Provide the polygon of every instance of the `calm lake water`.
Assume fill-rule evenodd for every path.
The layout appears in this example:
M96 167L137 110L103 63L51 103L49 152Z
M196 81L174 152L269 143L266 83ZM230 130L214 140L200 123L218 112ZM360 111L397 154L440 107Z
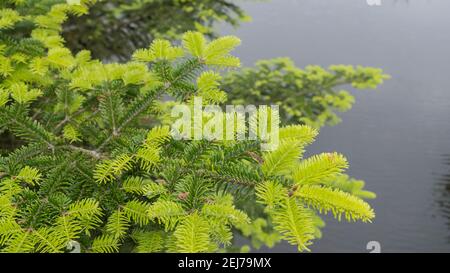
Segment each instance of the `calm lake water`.
M243 8L253 17L253 21L236 30L226 27L220 27L222 34L235 34L244 42L236 52L246 66L251 66L257 59L289 56L301 67L310 64L328 65L333 64L359 64L383 68L392 78L376 91L355 91L356 103L352 110L342 115L343 122L337 126L324 128L314 145L310 146L309 153L339 151L347 156L351 166L349 172L352 176L365 180L368 188L378 194L378 198L370 202L378 215L372 224L338 222L328 217L323 237L312 246L312 252L366 252L367 241L380 241L382 252L450 252L450 0L383 0L380 7L368 6L365 0L342 1L328 0L273 0L269 2L244 1ZM283 243L272 250L278 252L290 252L296 249Z

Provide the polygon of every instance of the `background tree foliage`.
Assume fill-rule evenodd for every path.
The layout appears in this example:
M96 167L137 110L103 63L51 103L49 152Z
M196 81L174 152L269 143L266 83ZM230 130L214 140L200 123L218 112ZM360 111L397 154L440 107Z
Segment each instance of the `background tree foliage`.
M163 38L173 40L179 39L183 33L189 30L197 30L211 37L216 37L213 27L214 24L222 22L235 26L239 26L240 22L245 21L249 18L239 6L234 1L224 0L154 0L134 1L114 0L105 2L99 2L92 6L88 14L78 17L73 17L65 23L63 35L68 42L67 47L76 52L83 49L89 48L94 58L127 60L135 49L145 47L155 38Z
M353 96L347 90L341 89L350 86L356 89L374 89L390 77L379 68L345 65L333 65L326 69L312 64L303 69L297 68L290 58L278 58L276 59L258 61L254 68L245 68L227 74L223 81L223 87L229 95L229 100L233 104L251 103L257 105L266 105L275 104L279 105L282 123L293 124L300 123L319 128L325 125L334 125L341 121L336 112L344 112L350 110L355 100Z

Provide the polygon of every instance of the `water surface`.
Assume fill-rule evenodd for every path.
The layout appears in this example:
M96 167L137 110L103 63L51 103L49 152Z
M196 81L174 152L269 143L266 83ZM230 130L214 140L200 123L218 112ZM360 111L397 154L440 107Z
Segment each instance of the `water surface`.
M383 68L392 78L376 91L355 91L356 103L351 111L342 115L343 122L337 126L323 128L317 141L308 149L310 154L329 151L339 151L347 156L351 166L349 172L352 176L365 180L368 188L378 194L378 198L371 202L377 214L375 221L371 224L337 222L327 217L328 226L323 230L324 237L313 245L312 252L366 252L367 241L380 241L382 252L450 252L450 50L450 0L403 0L393 1L383 0L380 7L369 7L364 0L343 1L327 0L273 0L269 2L244 1L243 7L253 17L253 21L236 30L221 26L221 33L238 35L244 42L236 52L246 66L251 66L257 59L289 56L300 66L315 64L327 66L331 64L359 64ZM283 243L271 251L290 252L296 249Z

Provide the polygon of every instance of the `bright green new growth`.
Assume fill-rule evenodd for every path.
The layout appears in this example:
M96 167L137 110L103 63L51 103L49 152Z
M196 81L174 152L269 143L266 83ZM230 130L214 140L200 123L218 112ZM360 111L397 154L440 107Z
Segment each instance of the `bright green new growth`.
M358 197L334 185L326 182L341 176L344 169L348 167L347 161L342 155L335 153L323 154L299 161L304 148L307 144L311 143L317 133L305 126L288 126L280 130L280 146L277 150L263 154L264 162L261 168L267 177L272 179L261 183L256 186L256 194L259 202L265 205L267 214L271 217L276 231L280 232L287 241L298 246L299 251L306 250L316 236L316 220L313 213L309 208L316 210L322 214L331 211L334 217L341 219L341 214L344 214L347 220L356 220L369 221L374 218L375 214L368 204ZM284 176L284 179L276 180L280 176Z
M175 238L177 246L179 252L191 253L202 252L207 252L211 246L210 239L208 235L209 231L209 225L206 219L203 218L194 213L186 218L184 222L180 225L178 227L174 233Z
M271 215L275 230L282 234L282 238L286 240L291 244L297 246L299 251L308 250L308 246L314 238L314 222L310 212L297 202L295 198L289 197L284 197L279 203L277 208L269 214Z
M127 251L126 246L131 246L133 252L191 252L236 251L233 241L234 232L240 231L257 245L264 244L272 246L280 240L286 240L303 251L319 236L323 223L315 213L332 211L338 219L342 213L350 220L370 221L374 216L372 208L357 196L368 197L361 182L350 180L342 174L347 165L344 156L334 153L301 160L305 147L315 139L317 131L303 125L292 125L280 129L280 146L274 151L261 153L259 141L192 141L172 139L169 127L162 125L167 110L164 106L164 96L170 95L176 102L190 102L194 96L202 95L218 105L226 99L226 94L220 90L218 69L237 67L240 61L230 53L240 42L238 38L228 36L207 42L201 33L187 31L179 48L164 40L156 40L147 48L136 51L133 61L121 64L113 63L105 64L90 58L89 52L81 51L74 55L64 47L60 26L68 17L87 12L90 1L82 1L82 5L55 4L45 15L29 15L19 1L10 1L1 4L1 13L13 6L20 16L2 21L0 32L0 57L3 61L0 73L0 130L19 139L18 146L10 148L0 156L0 250L4 252L69 252L74 243L79 243L83 252L110 252ZM13 37L18 23L36 23L30 37ZM260 207L264 213L254 215Z
M300 123L319 128L325 125L333 125L339 123L340 119L336 112L345 112L351 109L355 99L348 91L340 89L343 85L349 85L357 89L374 89L389 77L380 69L369 67L342 65L333 65L326 69L319 66L308 66L304 69L297 68L289 58L277 58L277 59L258 61L254 68L244 68L238 71L227 74L223 81L223 89L229 93L229 101L233 104L249 103L259 105L279 104L280 108L281 121L285 124L293 124Z
M299 184L308 184L319 183L329 178L332 178L339 174L341 174L344 169L348 168L348 164L346 158L339 154L335 153L323 153L325 154L316 155L310 158L304 160L299 163L295 168L292 175L294 181Z
M295 195L301 198L305 203L321 212L327 213L328 211L332 211L333 215L340 220L341 218L341 214L344 213L347 220L355 220L370 221L374 216L374 212L367 203L356 197L342 191L319 186L308 186L299 187L299 190L295 192Z

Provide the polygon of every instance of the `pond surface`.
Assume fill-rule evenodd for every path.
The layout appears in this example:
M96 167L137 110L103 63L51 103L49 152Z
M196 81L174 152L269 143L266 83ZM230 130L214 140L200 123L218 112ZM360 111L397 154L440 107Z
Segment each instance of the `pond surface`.
M333 64L358 64L383 68L392 78L376 91L355 91L356 103L351 111L341 115L343 122L337 126L323 128L317 141L309 148L309 153L339 151L348 157L350 164L349 174L366 181L368 189L378 193L378 198L370 202L378 215L372 224L338 222L327 217L327 226L323 231L324 236L313 245L312 252L366 252L367 241L380 241L382 252L450 252L450 0L382 0L382 5L378 7L368 6L365 0L342 1L328 0L273 0L269 2L244 1L243 7L253 17L253 21L236 30L220 26L221 34L235 34L244 42L236 52L246 66L251 66L257 59L289 56L301 67L310 64L328 65ZM295 252L295 247L283 244L271 250L277 252Z

